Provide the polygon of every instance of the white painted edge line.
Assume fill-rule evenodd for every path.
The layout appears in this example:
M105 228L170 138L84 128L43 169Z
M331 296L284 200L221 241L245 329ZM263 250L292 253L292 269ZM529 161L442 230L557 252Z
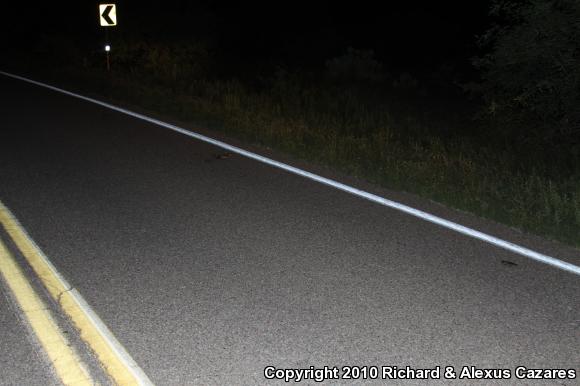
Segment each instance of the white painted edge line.
M400 211L477 239L548 265L573 273L580 276L580 267L564 261L529 249L499 238L484 233L411 207L318 175L274 160L228 144L224 142L185 129L147 116L88 97L77 94L43 83L6 72L0 71L0 74L36 85L99 105L107 108L145 121L177 132L182 134L205 142L249 158L335 188L368 200Z
M96 313L84 299L80 293L68 283L36 243L34 239L29 234L27 230L12 213L9 208L0 201L0 203L14 222L26 236L36 251L55 276L68 291L79 307L85 314L97 329L103 338L139 383L144 386L153 386L153 383L116 338Z

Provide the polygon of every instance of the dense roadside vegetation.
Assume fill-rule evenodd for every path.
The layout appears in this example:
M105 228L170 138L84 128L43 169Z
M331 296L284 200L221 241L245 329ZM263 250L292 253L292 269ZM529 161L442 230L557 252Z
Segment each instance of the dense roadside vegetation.
M347 48L341 55L329 59L316 71L297 71L278 66L257 76L237 78L223 75L223 66L203 41L170 41L116 37L111 72L105 71L102 52L83 52L73 40L48 35L36 51L14 58L7 68L123 104L136 105L159 114L208 127L254 144L273 148L299 158L328 166L390 188L404 190L537 234L580 246L580 106L579 26L580 7L572 1L531 1L524 7L493 7L499 23L483 38L489 53L475 60L482 76L480 81L467 85L452 84L440 76L416 77L407 73L390 73L373 55L372 51ZM516 27L502 28L501 18L518 19Z

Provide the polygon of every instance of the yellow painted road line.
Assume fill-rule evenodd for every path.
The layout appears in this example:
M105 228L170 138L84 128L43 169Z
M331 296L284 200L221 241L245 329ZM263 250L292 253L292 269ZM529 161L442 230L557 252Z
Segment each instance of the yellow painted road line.
M47 307L36 293L18 265L4 244L0 241L0 272L12 293L24 315L47 355L57 375L64 385L95 385L85 365L58 327Z
M105 325L77 291L69 285L38 247L8 209L0 201L0 222L49 292L52 297L59 303L63 311L71 320L79 332L81 339L86 342L97 357L103 368L116 384L124 386L139 385L153 385L146 375L134 361Z

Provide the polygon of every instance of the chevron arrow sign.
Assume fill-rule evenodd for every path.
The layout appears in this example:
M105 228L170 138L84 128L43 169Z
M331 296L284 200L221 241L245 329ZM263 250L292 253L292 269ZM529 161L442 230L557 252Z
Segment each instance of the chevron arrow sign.
M105 27L110 26L117 26L116 5L114 4L99 4L99 13L100 25Z

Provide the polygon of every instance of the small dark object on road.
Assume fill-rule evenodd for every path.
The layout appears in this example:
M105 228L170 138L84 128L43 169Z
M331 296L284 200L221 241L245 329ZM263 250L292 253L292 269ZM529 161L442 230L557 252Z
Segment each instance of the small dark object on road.
M233 153L227 152L226 153L218 154L215 155L215 158L218 159L227 159L231 157Z
M500 262L504 265L509 266L518 266L518 264L507 260L503 260Z

